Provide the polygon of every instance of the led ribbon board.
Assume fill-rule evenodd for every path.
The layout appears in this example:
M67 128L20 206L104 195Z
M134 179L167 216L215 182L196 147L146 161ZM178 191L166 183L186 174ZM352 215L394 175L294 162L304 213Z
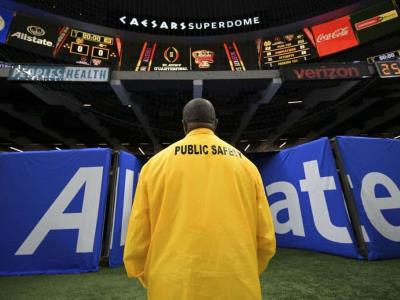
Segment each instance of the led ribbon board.
M308 40L305 34L301 32L294 33L283 36L279 36L269 39L259 40L260 45L257 47L259 48L260 64L263 69L275 69L283 65L305 62L316 57L315 51L312 45Z
M281 71L282 77L284 81L321 80L340 80L362 78L367 78L371 76L367 63L329 63L325 64L314 64L292 65L285 66L281 67Z
M380 3L373 5L351 15L351 21L355 29L355 32L360 43L366 43L397 31L400 31L400 21L399 12L395 2L390 0L391 1L383 1Z
M109 68L83 67L78 67L54 65L53 66L45 65L47 66L33 65L21 64L19 65L13 65L8 76L8 80L15 81L65 81L88 82L108 82L110 74Z

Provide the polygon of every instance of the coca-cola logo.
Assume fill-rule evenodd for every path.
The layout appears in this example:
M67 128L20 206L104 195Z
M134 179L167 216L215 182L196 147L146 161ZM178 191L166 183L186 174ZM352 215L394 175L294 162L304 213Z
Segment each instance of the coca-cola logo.
M346 36L349 34L349 29L346 25L346 27L339 28L334 31L335 32L327 33L322 33L318 35L317 39L317 43L320 43L335 39Z

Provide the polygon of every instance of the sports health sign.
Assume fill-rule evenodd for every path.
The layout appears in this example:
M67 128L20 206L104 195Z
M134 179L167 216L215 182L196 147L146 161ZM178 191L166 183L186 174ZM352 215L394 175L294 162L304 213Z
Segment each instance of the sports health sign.
M324 138L299 146L284 150L272 156L256 159L255 162L259 169L263 179L275 226L278 246L285 247L306 249L355 258L361 258L356 249L352 227L348 216L344 198L330 144L328 138Z
M110 149L86 149L82 150L47 151L16 153L0 153L0 234L1 238L0 249L0 275L75 273L93 271L98 270L100 256L111 153Z
M348 49L358 45L359 43L352 28L349 15L341 18L337 19L318 25L314 26L311 28L316 48L318 53L321 57Z

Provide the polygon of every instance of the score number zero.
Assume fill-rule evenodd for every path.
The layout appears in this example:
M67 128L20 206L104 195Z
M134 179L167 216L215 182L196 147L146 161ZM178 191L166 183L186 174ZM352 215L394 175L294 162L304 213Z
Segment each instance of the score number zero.
M89 50L90 46L85 44L80 44L73 42L71 44L70 53L75 54L87 56L89 55ZM93 46L92 49L92 54L91 52L92 57L97 58L103 59L107 60L109 57L109 49L98 47Z

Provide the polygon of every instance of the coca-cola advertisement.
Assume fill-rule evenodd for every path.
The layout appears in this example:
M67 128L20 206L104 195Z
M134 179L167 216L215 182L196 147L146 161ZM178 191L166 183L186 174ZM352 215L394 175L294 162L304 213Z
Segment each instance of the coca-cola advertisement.
M320 57L328 55L348 49L357 46L359 43L352 28L349 15L341 18L337 19L318 25L314 26L311 28L314 39L316 45L317 51Z

